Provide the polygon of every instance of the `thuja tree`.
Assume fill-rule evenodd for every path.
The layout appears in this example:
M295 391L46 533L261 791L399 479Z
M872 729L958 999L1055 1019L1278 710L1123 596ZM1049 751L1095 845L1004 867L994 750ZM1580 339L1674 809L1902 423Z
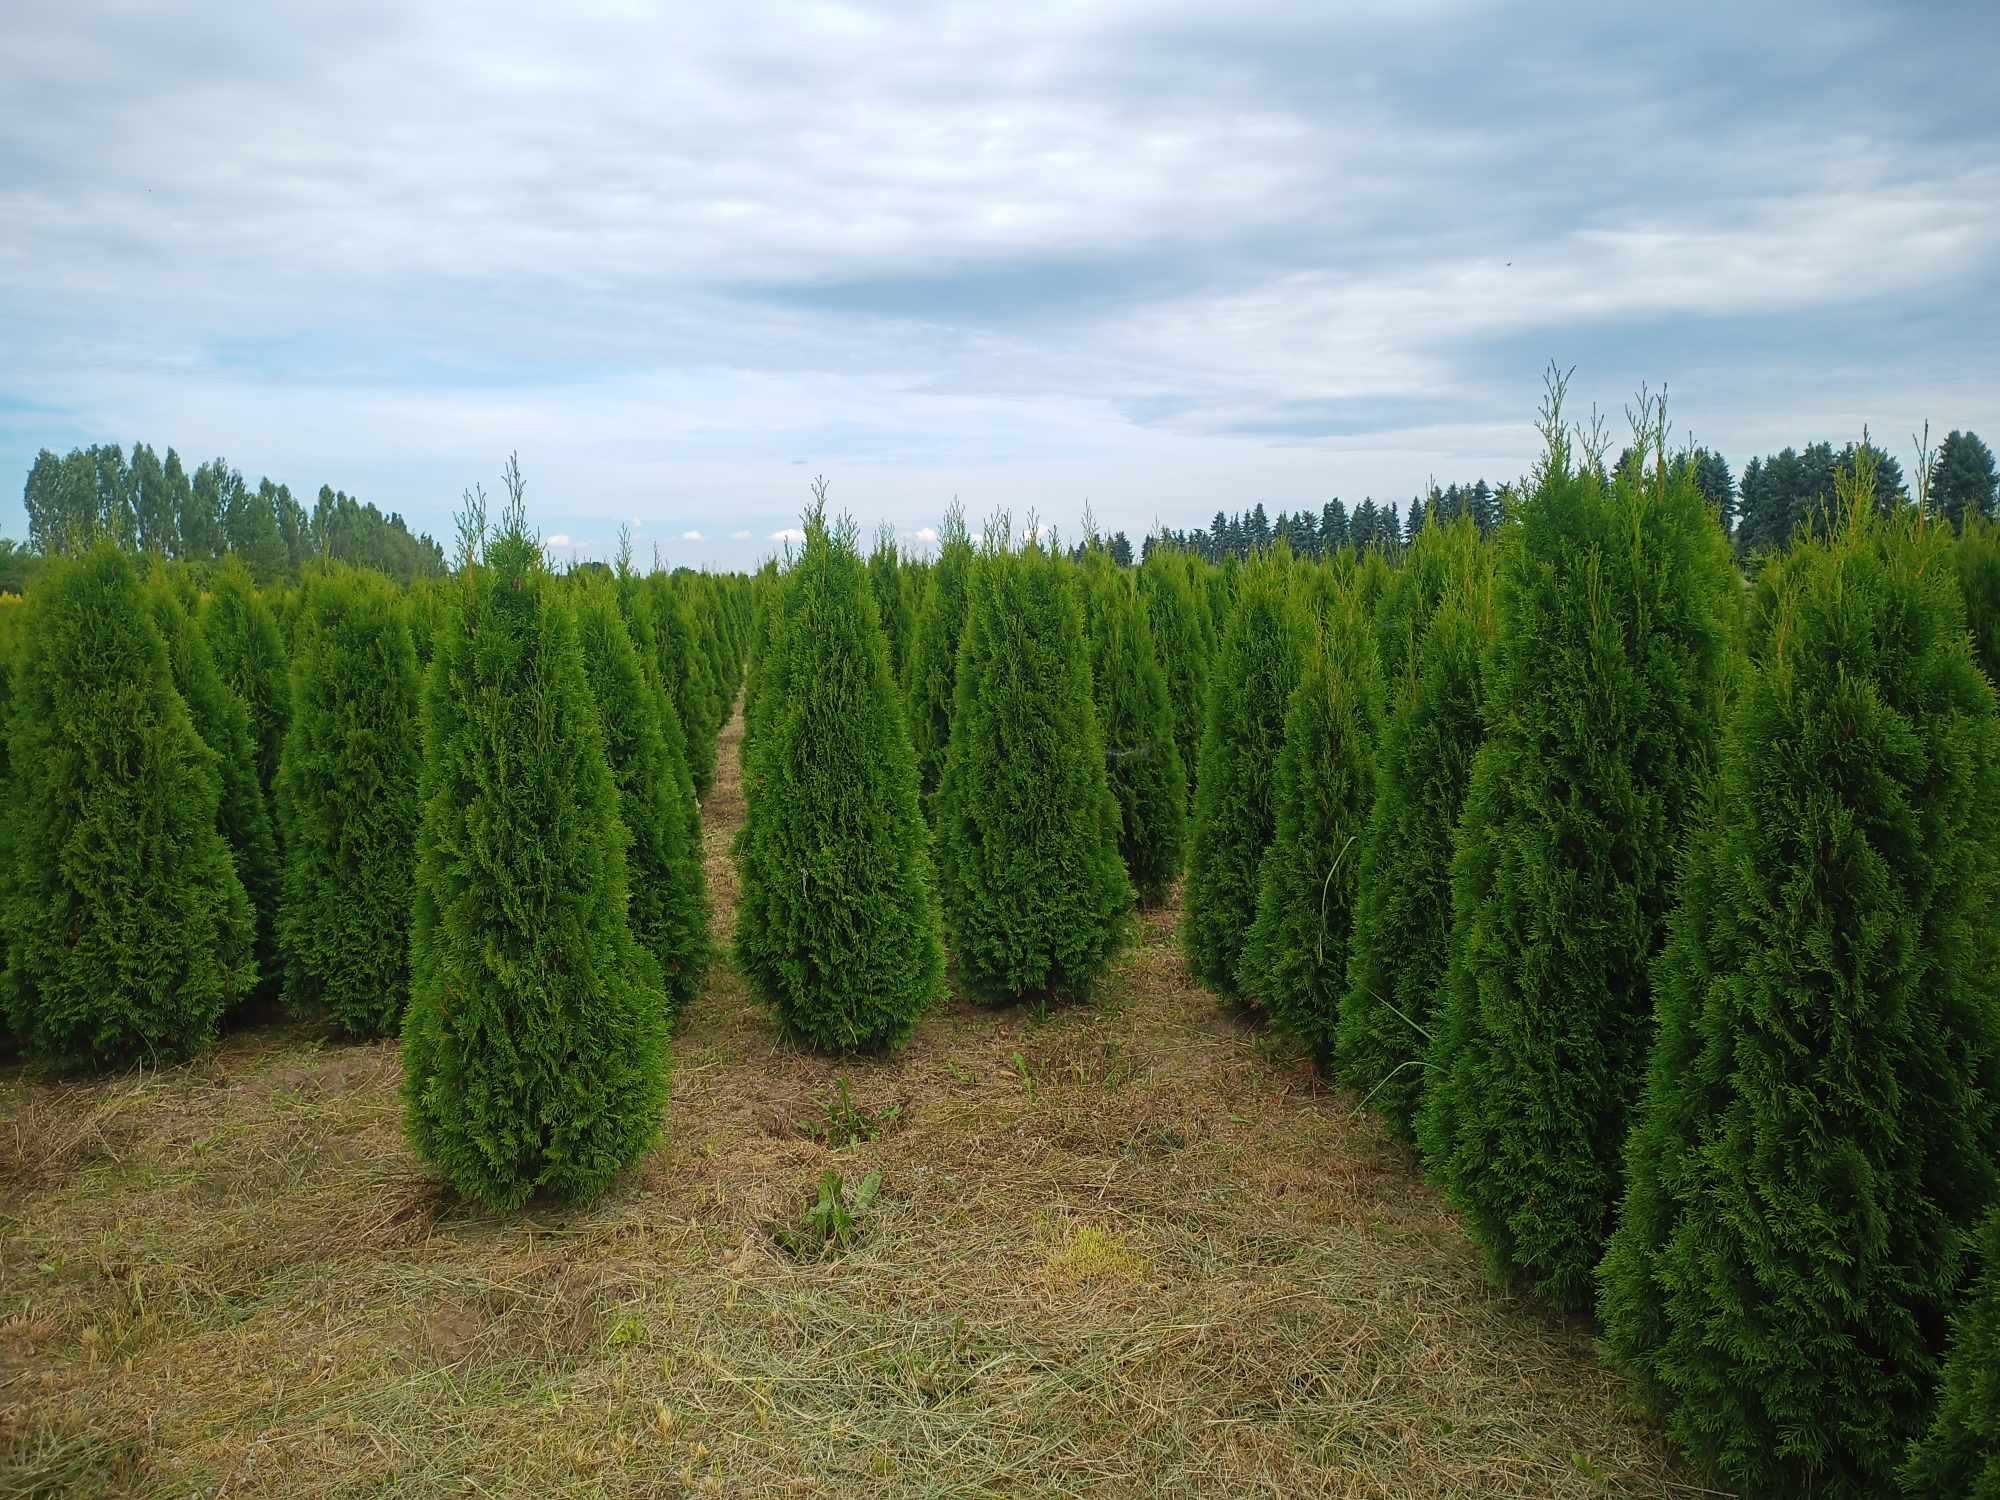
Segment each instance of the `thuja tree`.
M967 611L967 583L974 555L961 507L955 499L947 510L940 531L938 560L928 572L921 608L916 617L910 667L910 728L926 810L941 778L949 742L960 639Z
M258 781L267 801L274 806L278 761L290 714L290 671L287 647L275 613L240 560L231 555L215 573L200 611L200 625L224 684L246 703L255 744Z
M10 744L14 699L14 668L27 616L25 604L20 595L0 594L0 1044L13 1042L7 978L10 927L15 915L11 894L14 878L14 824L22 809L22 793L13 776Z
M885 523L878 531L874 548L868 559L867 570L880 624L887 644L892 678L899 684L905 683L915 625L903 591L900 561L893 528Z
M1454 840L1475 754L1483 740L1480 663L1495 633L1491 548L1481 544L1468 523L1426 527L1412 553L1435 548L1456 532L1450 574L1437 609L1384 692L1384 712L1376 759L1376 798L1359 853L1358 892L1335 1050L1337 1073L1406 1137L1411 1136L1426 1084L1425 1057L1450 956L1451 876Z
M255 984L253 915L217 821L221 786L218 758L203 741L173 681L166 645L151 619L140 581L129 560L107 541L75 559L50 560L27 608L17 664L9 754L17 801L11 827L16 851L7 922L9 997L16 1033L39 1054L101 1062L184 1057L208 1044L223 1013Z
M710 957L698 807L685 763L670 747L667 726L671 707L650 680L620 608L616 582L587 578L577 584L575 606L578 634L623 820L632 840L627 852L628 920L633 936L657 961L670 1012L676 1013L701 989Z
M1375 649L1367 615L1357 596L1345 592L1331 603L1290 700L1272 794L1276 814L1273 838L1261 861L1256 914L1238 965L1237 989L1308 1047L1321 1065L1329 1061L1345 978L1360 862L1358 850L1375 796L1370 702Z
M1975 657L1990 680L2000 685L2000 525L1979 517L1971 517L1955 547L1957 568Z
M627 925L626 835L573 619L525 521L517 469L510 465L509 496L500 529L476 561L479 501L469 505L458 604L441 617L425 691L422 809L414 886L411 1001L403 1032L405 1119L412 1145L458 1192L492 1206L515 1207L537 1193L575 1201L596 1195L657 1138L667 1094L666 1006L656 968Z
M279 972L275 930L279 901L280 867L271 809L258 778L251 715L245 702L225 685L206 642L169 571L160 565L151 572L144 587L148 606L166 648L175 687L187 705L198 734L217 757L220 791L217 826L229 847L254 916L254 952L261 982L274 984Z
M322 1005L335 1024L352 1036L393 1036L401 1022L410 989L410 922L421 747L419 673L402 602L393 586L375 574L338 566L307 577L295 632L291 683L292 721L280 760L277 796L285 853L283 897L279 920L288 1002L297 1009Z
M1657 1027L1643 1105L1629 1144L1625 1206L1601 1273L1603 1327L1684 1448L1747 1495L1882 1495L1926 1417L1971 1233L2000 1188L2000 738L1993 689L1971 660L1943 529L1873 516L1864 474L1851 488L1846 529L1829 542L1802 546L1768 644L1730 720L1711 812L1689 850L1668 945L1655 972Z
M1640 474L1637 460L1608 484L1593 465L1573 466L1559 416L1559 387L1548 411L1549 450L1498 561L1497 636L1485 684L1485 730L1463 809L1454 862L1453 956L1419 1136L1433 1167L1495 1266L1564 1308L1587 1308L1622 1186L1621 1142L1642 1079L1651 1018L1648 966L1662 944L1672 896L1673 862L1713 767L1716 734L1731 666L1732 609L1740 587L1711 506L1686 472Z
M1983 1269L1956 1315L1935 1421L1915 1446L1903 1475L1905 1491L1914 1496L1951 1496L1974 1500L2000 1500L2000 1214L1999 1210L1989 1217L1979 1245Z
M1144 602L1147 622L1157 646L1168 689L1174 738L1186 778L1189 810L1193 808L1209 668L1216 637L1200 577L1204 565L1191 554L1172 548L1157 548L1138 571L1138 586Z
M700 646L698 628L686 598L668 575L657 571L646 579L656 643L658 680L671 698L685 736L688 766L697 793L705 796L714 773L716 738L723 714L709 664Z
M1108 553L1099 548L1088 552L1078 576L1084 607L1097 720L1104 741L1107 778L1120 814L1119 848L1129 877L1141 902L1158 903L1179 873L1184 852L1187 796L1185 771L1175 742L1171 699L1145 612L1129 570L1112 566Z
M1184 938L1192 970L1201 982L1221 994L1235 995L1243 942L1255 919L1263 857L1276 830L1275 769L1283 743L1290 700L1313 642L1313 628L1290 587L1288 556L1281 550L1246 563L1236 577L1232 614L1211 671L1184 894Z
M902 704L851 521L827 522L822 488L803 519L806 541L782 591L783 614L762 685L764 697L750 780L754 790L740 852L742 882L737 931L737 954L789 1038L832 1051L900 1045L943 990L944 961L932 871Z
M996 521L972 570L949 749L937 806L938 863L945 915L962 979L976 991L999 1000L1058 993L1084 998L1095 990L1129 933L1135 896L1119 852L1120 810L1106 778L1103 740L1094 707L1088 650L1075 591L1061 564L1034 541L1020 554L1007 551L1005 517Z

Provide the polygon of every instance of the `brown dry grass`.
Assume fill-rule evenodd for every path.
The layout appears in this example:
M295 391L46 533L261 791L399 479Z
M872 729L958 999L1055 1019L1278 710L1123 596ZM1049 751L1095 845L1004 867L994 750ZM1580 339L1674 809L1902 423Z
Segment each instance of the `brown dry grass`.
M1697 1494L1594 1356L1589 1334L1493 1292L1452 1217L1372 1123L1188 981L1165 910L1146 914L1143 943L1099 1007L1039 1015L947 1005L895 1059L831 1061L782 1048L734 971L721 970L683 1023L668 1139L600 1206L492 1219L444 1202L403 1147L394 1046L340 1046L302 1025L237 1034L204 1064L80 1086L0 1073L0 1494L569 1495L656 1494L1580 1496ZM766 1222L797 1214L826 1168L884 1182L862 1243L836 1258L800 1264L772 1247ZM735 774L737 721L707 811L708 871L722 932L736 896L727 843L743 812ZM835 1149L812 1137L844 1075L860 1107L900 1111L877 1138Z

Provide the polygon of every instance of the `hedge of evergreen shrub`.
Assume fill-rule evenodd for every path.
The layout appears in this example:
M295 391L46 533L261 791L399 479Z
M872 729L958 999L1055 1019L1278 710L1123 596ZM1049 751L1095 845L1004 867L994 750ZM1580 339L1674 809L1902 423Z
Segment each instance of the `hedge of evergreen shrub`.
M711 957L699 810L687 768L668 738L670 703L649 676L620 606L617 582L585 578L576 587L575 605L578 635L623 820L631 839L627 852L628 920L634 939L657 961L670 1013L675 1016L702 987Z
M220 781L218 828L227 844L252 911L259 990L275 988L280 970L275 931L281 874L272 811L258 778L256 748L248 705L224 684L206 641L177 583L187 582L184 571L178 578L157 565L143 585L148 607L166 648L174 685L188 708L197 732L215 755Z
M706 796L714 774L717 731L722 721L723 710L707 657L700 646L700 634L687 598L668 575L656 572L646 579L656 641L658 679L672 700L686 740L686 758L697 795Z
M439 622L425 694L422 800L412 930L412 991L403 1036L405 1119L413 1147L457 1192L494 1207L515 1207L537 1193L578 1201L599 1193L658 1138L667 1097L667 1008L657 969L627 925L626 832L571 614L513 497L482 562L468 558L455 585L460 598Z
M288 1004L299 1010L322 1007L337 1026L352 1037L396 1035L409 995L411 889L421 756L420 681L402 599L386 579L357 569L334 567L307 577L295 630L290 695L293 712L280 763L276 795L285 852L283 894L278 923Z
M1376 798L1362 843L1348 971L1335 1044L1336 1073L1406 1138L1412 1138L1427 1079L1426 1056L1450 956L1453 849L1471 767L1485 731L1481 717L1481 661L1495 634L1492 553L1469 526L1427 526L1418 545L1450 546L1453 566L1436 610L1384 691L1384 713L1376 760Z
M1365 609L1353 594L1332 601L1292 694L1273 784L1274 834L1260 865L1257 912L1238 964L1237 989L1308 1047L1319 1064L1329 1063L1346 977L1354 907L1359 888L1360 847L1375 796L1373 735L1370 714L1375 646Z
M1200 982L1220 994L1235 996L1243 945L1255 920L1263 857L1276 830L1275 774L1292 695L1313 642L1313 628L1291 588L1289 557L1281 553L1257 558L1241 568L1233 592L1233 612L1212 667L1198 775L1195 816L1183 894L1185 942L1192 971Z
M1732 634L1742 589L1711 507L1686 472L1642 474L1637 459L1608 484L1594 467L1576 468L1555 423L1549 452L1499 556L1496 641L1484 687L1485 739L1474 762L1454 857L1453 952L1418 1139L1496 1270L1566 1309L1586 1309L1622 1188L1622 1142L1642 1080L1652 1021L1648 968L1664 940L1677 854L1706 788L1733 661Z
M140 580L130 560L106 541L75 559L49 559L28 604L16 665L9 756L16 794L7 989L14 1030L30 1050L45 1056L103 1064L184 1058L210 1044L223 1013L249 993L256 980L253 914L217 821L222 786L218 757L203 741L174 683L166 645L152 621Z
M1764 654L1732 714L1710 812L1688 851L1669 943L1656 969L1657 1037L1628 1155L1625 1205L1601 1274L1605 1334L1689 1454L1747 1495L1860 1496L1889 1493L1908 1444L1925 1424L1970 1235L2000 1190L2000 755L1994 690L1971 659L1944 528L1875 517L1864 475L1853 491L1845 530L1826 543L1799 543Z
M910 675L910 727L927 817L942 773L949 743L960 640L967 611L967 584L974 557L962 509L955 500L946 512L940 531L939 556L929 573L914 628Z
M937 801L937 856L945 919L962 981L976 993L1002 1000L1059 993L1087 999L1130 934L1135 894L1119 854L1119 809L1108 783L1080 609L1065 567L1034 541L1018 554L1005 549L1005 523L997 525L971 571L949 749Z
M1088 554L1078 574L1085 616L1097 720L1104 741L1107 779L1120 812L1119 850L1139 901L1149 905L1160 902L1181 870L1186 835L1186 775L1176 742L1167 680L1130 570L1113 567L1108 554L1099 548Z
M745 971L773 1009L785 1036L813 1047L842 1051L900 1045L943 991L944 961L932 871L903 706L853 525L845 519L830 524L818 503L804 516L805 544L784 583L781 618L762 669L760 718L747 787L749 811L739 852L741 877L736 944Z

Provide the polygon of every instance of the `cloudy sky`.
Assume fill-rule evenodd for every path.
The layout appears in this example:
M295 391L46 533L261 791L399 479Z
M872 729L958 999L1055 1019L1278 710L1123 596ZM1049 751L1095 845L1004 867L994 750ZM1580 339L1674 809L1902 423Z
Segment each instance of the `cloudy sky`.
M19 485L37 448L142 439L314 491L328 482L445 535L458 493L519 449L540 529L601 558L624 520L674 561L738 566L768 551L823 471L837 505L914 534L956 494L975 518L1004 503L1072 527L1087 499L1106 528L1198 523L1218 509L1406 497L1425 483L1522 471L1543 366L1576 364L1576 390L1616 414L1639 381L1668 382L1677 427L1741 460L1786 443L1873 434L1906 460L1914 426L2000 428L2000 31L1989 0L1916 6L1797 0L1644 9L1456 3L654 6L644 3L8 0L0 100L0 534L24 535Z

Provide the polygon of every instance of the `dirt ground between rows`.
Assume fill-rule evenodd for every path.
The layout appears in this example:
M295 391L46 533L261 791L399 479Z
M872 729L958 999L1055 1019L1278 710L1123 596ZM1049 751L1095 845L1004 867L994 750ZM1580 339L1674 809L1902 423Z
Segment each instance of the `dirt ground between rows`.
M1493 1291L1453 1216L1355 1102L1190 981L1173 940L1176 911L1160 910L1096 1008L994 1011L954 999L893 1059L821 1059L786 1048L727 963L683 1019L664 1140L600 1205L487 1217L443 1197L403 1144L394 1044L351 1045L296 1022L243 1028L197 1065L78 1084L0 1068L0 1495L322 1496L877 1495L1623 1496L1701 1494L1596 1357L1589 1332ZM845 1252L800 1262L773 1242L772 1223L796 1224L827 1169L851 1186L879 1172L880 1194ZM707 873L720 937L733 913L739 719L726 730L706 815ZM864 1113L878 1133L827 1142L825 1126Z

